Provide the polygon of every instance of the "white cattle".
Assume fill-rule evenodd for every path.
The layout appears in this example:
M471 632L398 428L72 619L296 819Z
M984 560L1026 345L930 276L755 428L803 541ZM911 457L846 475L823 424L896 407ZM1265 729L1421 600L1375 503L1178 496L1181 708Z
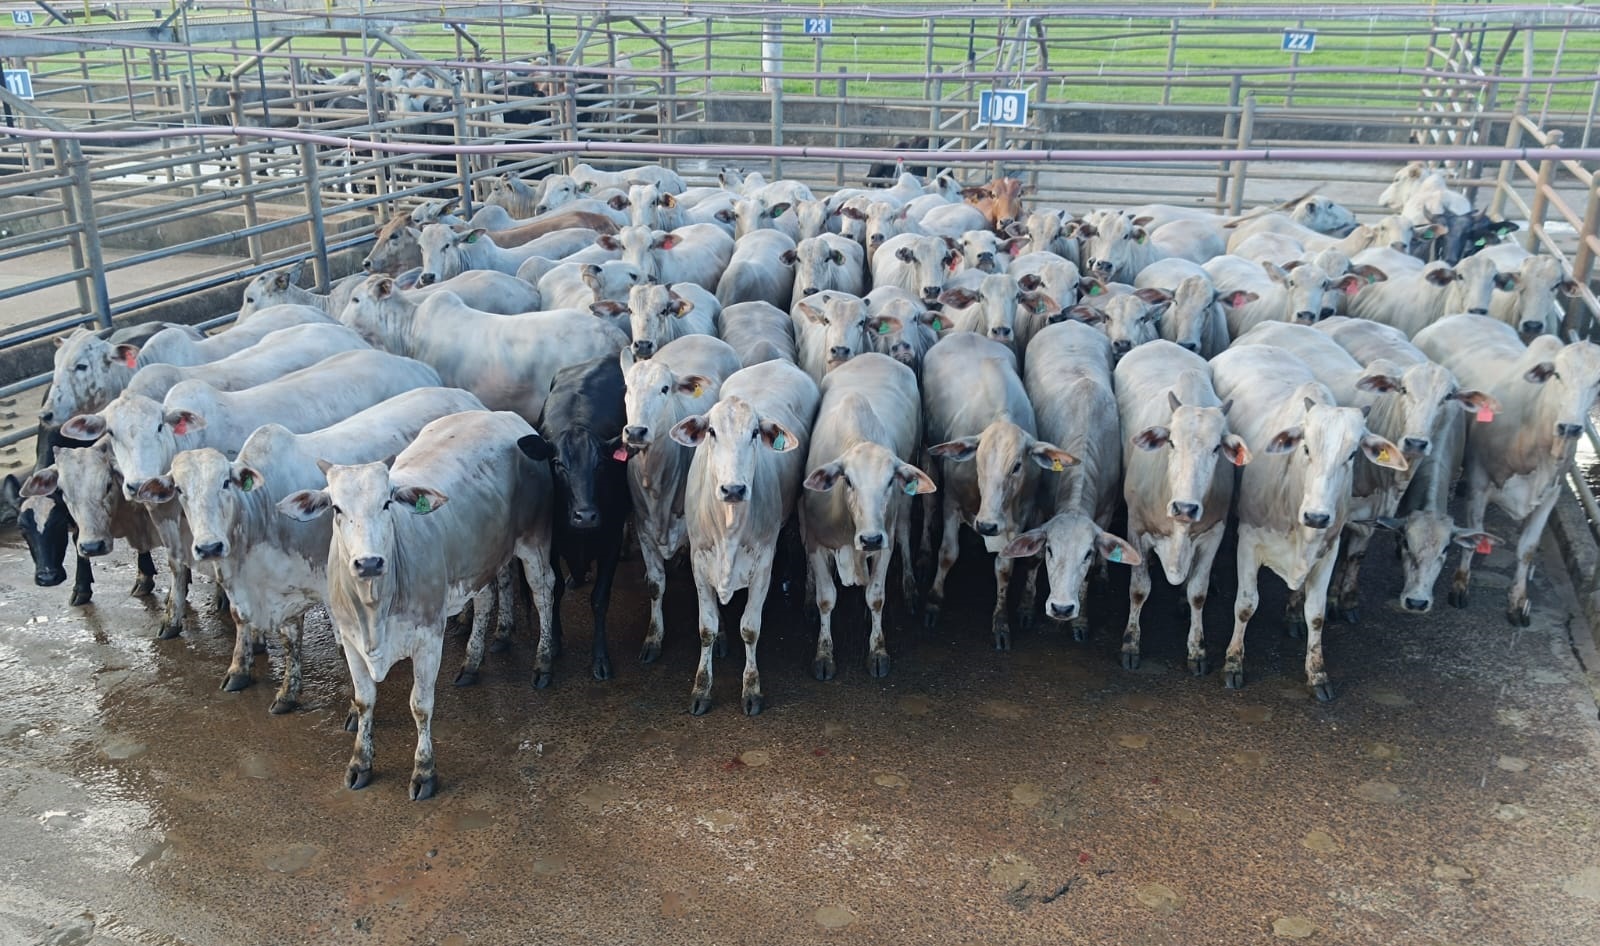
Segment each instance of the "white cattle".
M822 398L811 437L799 513L800 529L819 616L819 631L812 672L819 681L832 679L836 670L832 633L832 612L838 601L834 571L843 585L864 587L870 618L867 665L871 677L886 677L890 664L882 625L888 573L894 550L900 550L903 600L909 610L916 611L916 590L911 545L912 497L936 490L932 479L906 459L918 457L922 438L921 407L917 379L909 368L884 355L869 351L832 371L821 384Z
M1071 218L1067 210L1037 210L1027 215L1023 222L1025 236L1021 254L1044 253L1054 254L1073 263L1075 270L1079 257L1080 247L1078 239L1067 231Z
M1218 398L1206 360L1162 339L1134 349L1114 368L1115 387L1122 432L1123 494L1128 510L1128 537L1146 565L1132 569L1128 622L1121 647L1123 667L1136 670L1141 660L1141 612L1151 593L1149 559L1152 552L1159 558L1168 583L1183 587L1190 615L1187 643L1189 670L1200 676L1207 670L1202 619L1213 562L1222 541L1234 490L1234 469L1250 462L1251 454L1241 437L1228 431L1231 405Z
M792 316L763 301L737 304L726 308L718 315L717 335L734 348L744 368L766 361L777 359L797 364L799 359Z
M515 247L502 248L484 228L460 232L439 223L423 227L421 235L422 269L417 282L425 287L471 271L489 270L515 276L523 263L533 257L560 258L595 242L599 235L593 230L570 230L551 233Z
M1031 252L1014 257L1008 271L1024 289L1041 292L1056 304L1058 311L1070 308L1078 302L1082 278L1075 263L1053 253L1043 252ZM1024 351L1032 336L1048 322L1048 316L1056 314L1047 311L1044 319L1025 312L1019 318L1017 328L1017 343L1019 350Z
M293 492L278 504L281 513L303 521L336 509L327 554L327 602L352 678L357 725L354 751L344 779L348 788L360 789L370 782L373 750L373 719L378 685L399 660L412 659L411 709L419 732L409 795L414 801L430 797L437 786L431 732L434 690L442 654L445 618L475 598L474 622L481 622L489 611L488 585L513 556L521 561L542 623L552 603L554 575L549 563L551 482L547 466L524 458L517 442L538 436L524 419L507 412L466 412L436 419L387 467L381 462L325 468L327 487Z
M339 280L334 284L330 293L324 294L299 287L295 283L301 274L303 262L288 269L267 272L257 275L245 287L237 319L242 322L259 310L275 305L291 304L318 308L335 318L364 274L356 273Z
M969 270L956 276L938 298L943 307L943 315L953 330L976 332L1015 350L1016 327L1025 312L1047 319L1060 310L1055 301L1038 291L1024 289L1015 277L1006 273L987 274L977 270Z
M806 327L798 334L799 364L819 385L826 374L858 355L872 350L872 339L879 334L886 335L904 328L902 322L894 315L870 313L863 299L841 292L828 291L804 298L795 304L791 316L805 320Z
M124 390L137 368L138 345L108 339L108 333L76 328L69 335L55 339L52 380L39 415L41 421L48 426L54 426L76 414L99 410ZM194 341L204 337L190 329Z
M961 259L958 265L966 270L975 270L987 273L1005 273L1011 261L1011 247L1016 244L1013 238L1001 238L989 229L975 229L963 232L958 239Z
M665 345L648 361L635 361L627 348L620 354L625 377L627 424L621 437L628 454L628 474L634 510L634 519L650 602L650 622L640 657L642 663L652 663L660 654L664 632L662 605L666 581L665 564L687 545L687 528L684 516L684 495L692 453L686 448L670 440L668 433L682 419L706 409L719 399L722 382L742 367L737 353L725 342L709 335L686 335Z
M1420 162L1412 162L1397 172L1391 184L1379 197L1379 203L1405 217L1417 226L1424 226L1437 217L1449 214L1463 215L1472 212L1472 204L1465 196L1450 189L1442 171L1428 168Z
M555 372L569 364L614 355L628 340L623 332L586 312L559 310L505 317L468 308L451 293L438 293L415 305L398 294L390 276L370 276L353 298L344 315L345 322L378 347L422 361L437 370L444 383L471 391L492 410L511 410L534 423L540 415Z
M1259 604L1258 571L1264 565L1280 576L1291 592L1304 592L1303 615L1308 628L1305 668L1308 683L1319 700L1331 700L1334 694L1323 662L1322 639L1327 589L1336 559L1336 545L1347 519L1355 458L1400 471L1409 467L1396 444L1369 432L1361 409L1341 407L1302 361L1286 350L1269 346L1234 346L1211 361L1217 394L1234 402L1231 422L1255 456L1245 468L1239 484L1237 555L1238 588L1234 609L1234 627L1223 670L1228 688L1243 687L1244 633Z
M634 286L629 294L627 307L631 329L633 358L648 359L658 350L675 339L689 335L715 335L717 316L723 308L717 298L694 283L680 283L670 287L656 284Z
M796 243L799 239L800 229L798 217L792 213L792 203L786 200L774 201L759 197L747 197L733 202L731 212L735 239L741 239L752 233L765 230L774 230L787 236Z
M887 355L907 366L920 379L923 359L930 348L939 340L941 332L951 327L942 312L928 310L916 299L899 287L882 287L867 294L863 299L870 315L882 317L886 316L898 321L900 328L894 328L894 322L886 320L879 323L880 329L888 326L889 330L869 332L869 339L877 352Z
M317 462L352 464L385 460L403 450L426 424L443 415L484 408L472 395L459 389L426 387L405 392L322 429L298 434L275 422L260 426L247 437L233 459L213 447L182 451L173 458L170 473L147 485L146 494L154 501L178 500L192 535L192 556L214 567L217 579L228 594L237 633L233 655L221 689L238 692L252 683L252 643L275 631L284 648L284 676L269 711L279 715L297 707L301 686L302 619L307 610L322 603L327 587L327 550L331 532L327 520L299 522L277 514L274 506L293 491L320 487L325 481Z
M1534 255L1516 243L1503 243L1480 250L1475 256L1493 261L1499 275L1489 308L1489 314L1515 328L1526 342L1538 334L1560 335L1562 312L1556 297L1558 293L1569 297L1579 294L1579 284L1569 276L1561 260L1547 255Z
M1209 359L1227 348L1229 341L1227 320L1216 289L1203 267L1190 261L1173 258L1158 262L1144 269L1136 278L1133 285L1139 289L1160 289L1170 294L1170 304L1159 318L1160 337Z
M1081 304L1067 311L1067 316L1099 327L1111 342L1114 356L1119 359L1138 346L1161 338L1160 319L1170 304L1171 296L1162 289L1141 289L1134 292L1111 296L1099 307Z
M1347 289L1349 315L1397 327L1410 337L1447 315L1458 313L1488 314L1494 288L1498 285L1511 285L1516 277L1498 273L1492 260L1475 257L1465 258L1453 268L1441 262L1431 263L1418 272L1389 277L1382 281Z
M272 332L294 325L309 323L331 323L337 321L319 308L297 305L284 305L265 308L253 315L246 323L234 326L215 335L196 340L190 330L174 327L158 332L141 347L126 346L118 349L118 354L126 361L133 360L136 367L158 363L189 366L215 361L255 344Z
M738 590L747 588L747 600L740 622L740 635L747 648L740 701L747 716L759 713L764 702L756 659L762 612L772 577L772 562L780 531L791 515L805 470L801 438L809 435L820 397L816 383L795 365L772 360L735 372L723 383L720 400L706 412L687 417L671 429L672 439L697 450L690 466L684 506L698 606L701 655L692 690L691 713L701 715L710 710L713 648L722 650L719 605L726 605Z
M607 301L626 302L632 289L648 281L638 267L615 259L600 263L559 263L544 273L538 281L538 291L544 306L550 309L587 309L594 303Z
M943 531L935 576L924 613L930 627L936 621L943 602L945 581L959 554L959 529L964 522L978 532L990 553L997 553L1038 521L1035 500L1039 468L1058 473L1077 460L1056 445L1036 439L1035 413L1017 371L1016 358L1009 348L974 333L956 331L932 347L924 359L923 380L925 439L933 445L926 452L939 460L933 472L942 493ZM996 650L1010 649L1007 593L1014 560L997 554L995 561L996 597L991 628Z
M1223 305L1230 337L1237 337L1263 321L1293 321L1308 324L1336 314L1333 298L1328 294L1335 289L1347 292L1360 290L1366 283L1365 278L1352 274L1336 279L1315 263L1306 263L1286 270L1272 263L1260 263L1235 256L1220 256L1202 264Z
M1464 473L1467 486L1467 529L1481 532L1487 505L1492 502L1520 524L1515 575L1508 596L1508 616L1512 623L1527 627L1532 617L1527 585L1533 558L1547 520L1556 503L1600 385L1600 348L1586 341L1563 345L1556 337L1541 335L1525 346L1511 327L1486 316L1454 315L1435 323L1415 336L1416 346L1453 373L1460 383L1488 394L1500 404L1502 413L1493 416L1480 411L1467 433ZM1451 602L1459 607L1466 604L1474 549L1463 549L1453 580Z
M949 274L959 257L951 242L943 237L928 237L909 234L903 234L886 241L870 263L872 287L897 286L927 303L935 302L943 290Z
M675 171L653 164L637 166L616 171L599 170L587 164L578 164L572 170L570 176L580 192L588 193L596 190L610 188L625 189L638 183L654 183L667 193L678 194L685 190L685 183Z
M1039 568L1047 571L1051 591L1045 613L1054 620L1072 622L1075 639L1086 639L1081 600L1091 561L1097 554L1106 560L1137 567L1143 561L1133 545L1107 531L1118 503L1122 479L1121 430L1113 384L1112 348L1103 334L1082 323L1066 322L1046 327L1035 336L1027 360L1024 384L1035 410L1039 435L1072 454L1079 462L1041 485L1040 501L1043 524L1017 536L999 554L1010 558L1043 556L1037 567L1029 569L1023 614L1030 615Z
M865 257L860 244L836 234L823 234L800 241L793 250L786 253L783 262L794 267L794 284L789 302L791 306L805 296L824 290L835 290L859 296L865 295L866 289Z
M785 232L778 230L757 230L738 238L732 255L715 288L716 296L723 306L752 301L765 301L777 306L789 304L794 293L796 273L788 259L796 252L796 241Z
M962 234L974 230L981 230L989 225L988 219L982 211L972 205L964 203L949 203L931 208L917 219L917 225L923 233L931 236L958 237Z
M356 332L338 323L307 323L272 332L255 344L217 361L185 367L166 364L151 364L139 369L125 387L125 392L160 401L174 385L186 380L202 381L219 390L234 391L256 386L318 362L340 352L370 348Z
M1199 220L1178 220L1164 225L1154 232L1146 231L1147 217L1132 218L1120 213L1107 213L1080 225L1076 233L1085 240L1079 255L1085 263L1084 269L1104 279L1130 283L1141 270L1161 259L1177 257L1201 263L1226 252L1226 244L1221 234L1220 224Z
M623 260L639 268L648 278L661 283L693 282L710 291L714 291L734 252L735 240L726 231L712 224L694 224L671 231L652 231L642 227L626 227L614 236L602 236L597 243L603 249L621 252Z

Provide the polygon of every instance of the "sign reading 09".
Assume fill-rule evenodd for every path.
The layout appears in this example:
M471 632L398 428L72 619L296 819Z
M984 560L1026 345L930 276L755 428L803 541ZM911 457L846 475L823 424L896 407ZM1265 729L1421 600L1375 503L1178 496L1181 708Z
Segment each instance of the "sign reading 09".
M996 89L979 92L979 124L1009 127L1027 127L1028 111L1029 94L1028 90L1008 90Z

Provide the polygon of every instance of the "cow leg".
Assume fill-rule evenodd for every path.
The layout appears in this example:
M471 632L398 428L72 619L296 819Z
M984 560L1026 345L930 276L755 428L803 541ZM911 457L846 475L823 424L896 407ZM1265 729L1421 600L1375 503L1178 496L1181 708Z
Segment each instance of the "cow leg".
M554 576L549 621L545 621L541 614L541 632L535 659L533 686L540 689L549 687L552 681L554 659L560 654L562 634L560 608L568 583L559 571L560 559L552 554L552 568Z
M513 561L502 567L497 574L495 594L498 605L496 612L497 625L494 638L487 644L487 652L492 653L502 653L509 649L511 640L515 630L517 601L514 572L518 563Z
M472 594L473 623L470 631L463 662L453 682L456 687L471 686L478 682L485 651L488 623L494 589L487 585ZM509 605L510 598L503 596L502 601ZM505 570L501 569L499 574L504 574Z
M1479 465L1469 462L1466 469L1467 493L1466 528L1473 531L1482 531L1488 503L1488 487L1487 476ZM1448 602L1456 608L1465 608L1469 601L1469 588L1471 568L1475 552L1473 547L1462 548L1453 580Z
M1532 572L1533 560L1537 545L1560 494L1560 489L1552 489L1548 498L1536 508L1523 524L1516 548L1517 557L1514 575L1508 597L1507 619L1515 626L1528 627L1531 622L1531 602L1528 596L1527 584Z
M1287 601L1284 622L1284 634L1292 639L1298 639L1304 636L1306 632L1306 627L1303 616L1305 605L1305 596L1303 588L1291 590Z
M166 605L165 620L158 634L158 639L171 639L177 637L182 631L187 612L187 597L192 574L191 568L183 562L182 553L175 554L169 549L169 566L172 572L172 584Z
M250 686L253 681L253 664L255 631L251 623L244 619L242 615L234 614L235 641L230 663L221 686L222 690L228 692L238 692Z
M517 554L523 566L524 577L533 601L540 627L538 650L539 654L549 654L553 635L553 614L555 610L555 597L558 584L551 563L541 548L520 548ZM538 676L536 671L534 685L538 687Z
M819 681L827 681L834 678L836 671L831 625L833 611L837 603L837 590L831 570L830 561L833 553L829 549L818 547L808 553L808 582L814 590L815 607L818 613L818 631L812 675Z
M1043 556L1036 559L1022 560L1021 566L1025 572L1024 585L1018 607L1017 622L1020 629L1026 630L1031 628L1034 622L1039 574L1043 569Z
M1308 630L1306 660L1305 666L1308 684L1319 701L1327 702L1333 699L1334 693L1325 670L1323 655L1322 638L1324 629L1327 592L1336 555L1328 554L1322 557L1308 574L1303 590L1305 599L1304 616Z
M694 679L692 690L691 714L697 716L706 714L712 706L711 693L713 674L713 653L720 634L720 610L715 590L705 579L698 563L694 563L693 572L698 604L698 627L701 649L700 659Z
M619 528L611 542L603 546L596 569L595 583L590 599L593 619L592 672L595 679L604 681L612 678L613 672L609 658L606 631L606 622L612 586L619 563L623 545Z
M912 551L910 517L910 510L908 507L903 515L896 521L895 530L900 552L902 596L905 608L914 617L919 609L917 578Z
M277 628L284 655L284 669L282 683L268 711L275 715L285 714L297 708L302 685L302 672L301 651L304 627L304 614Z
M639 657L641 663L648 664L658 659L661 653L664 636L664 622L663 605L666 581L666 562L660 554L659 547L653 543L640 543L640 555L646 579L646 585L650 600L650 619L649 626Z
M1135 544L1138 548L1144 564L1130 567L1129 613L1128 622L1124 632L1121 653L1122 666L1130 671L1140 666L1141 618L1142 608L1149 598L1152 587L1150 571L1154 566L1151 543L1146 535L1129 527Z
M934 546L932 538L934 523L940 519L940 502L935 493L925 493L921 495L922 520L918 552L914 565L916 572L926 578L933 568L932 558ZM930 468L925 464L924 469Z
M887 549L872 556L866 590L866 596L871 622L869 641L868 666L869 675L875 678L887 677L890 669L890 659L887 652L883 620L889 567L892 553Z
M414 801L429 799L436 792L437 784L431 729L436 683L443 650L442 626L429 637L427 629L419 627L412 632L423 636L422 646L412 655L413 667L413 682L410 701L410 706L417 730L417 743L414 759L414 766L409 788L409 798Z
M995 651L1007 651L1011 649L1011 635L1008 617L1008 592L1015 560L996 554L994 567L996 584L996 599L992 619L992 632Z
M925 627L932 628L937 624L944 597L944 586L949 572L957 560L959 553L959 533L960 525L959 510L953 502L944 505L943 527L936 568L924 608Z
M86 557L79 554L76 558L75 576L73 588L68 605L77 606L88 604L92 598L93 571L91 561Z
M347 766L345 785L352 790L364 788L370 783L373 754L373 726L377 687L364 662L354 646L345 643L344 651L352 682L353 694L352 707L357 723L352 757Z
M1339 550L1339 564L1336 583L1335 614L1343 621L1350 624L1359 623L1359 576L1374 530L1371 525L1351 524L1346 527Z
M746 662L742 679L742 704L745 714L751 716L758 715L764 706L757 663L757 648L761 629L762 611L771 580L772 562L768 552L765 563L758 561L747 591L747 600L740 624L740 635L746 647Z
M1228 646L1224 668L1224 683L1230 689L1240 689L1244 684L1243 660L1245 631L1259 604L1258 573L1260 566L1257 549L1252 535L1242 534L1237 538L1237 577L1238 587L1236 596L1233 634Z
M155 566L148 550L142 550L137 553L137 568L138 576L131 592L132 596L141 597L150 595L154 589Z
M1204 645L1203 611L1208 597L1213 564L1224 537L1224 526L1220 522L1210 533L1194 539L1195 549L1189 577L1185 588L1189 606L1190 620L1187 643L1189 668L1196 677L1205 675L1209 668Z

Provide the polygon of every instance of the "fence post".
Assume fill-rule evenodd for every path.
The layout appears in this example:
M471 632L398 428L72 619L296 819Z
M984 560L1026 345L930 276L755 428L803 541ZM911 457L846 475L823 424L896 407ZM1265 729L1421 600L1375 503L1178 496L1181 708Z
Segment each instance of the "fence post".
M941 103L943 99L943 67L936 65L931 76L931 83L929 131L929 148L936 152L941 150L940 135L942 123L942 112Z
M835 140L835 147L843 148L845 143L843 130L845 126L845 104L847 92L847 81L844 77L848 70L842 66L838 70L840 77L837 81L836 111L835 122L836 131ZM844 162L835 162L835 187L842 187L844 183Z
M1593 245L1600 222L1600 174L1591 176L1588 191L1588 199L1576 254L1572 263L1572 277L1581 287L1588 288L1595 261ZM1578 293L1568 300L1564 324L1579 330L1579 337L1587 337L1593 328L1593 322L1582 294Z
M457 152L457 173L459 180L461 214L469 218L473 214L472 169L470 155L462 152ZM455 80L451 86L451 102L454 113L455 135L458 144L466 144L468 139L468 131L466 111L466 103L460 80Z
M1545 218L1556 162L1554 158L1546 158L1540 161L1536 184L1529 212L1529 224L1524 240L1524 246L1529 252L1538 253L1542 251ZM1563 133L1559 130L1549 130L1546 135L1545 147L1559 148Z
M1229 198L1229 213L1235 215L1241 213L1243 201L1245 181L1248 162L1240 160L1233 162L1231 184ZM1245 95L1240 116L1237 146L1240 150L1248 148L1252 139L1256 105L1254 94Z
M1179 21L1175 18L1169 21L1169 39L1166 62L1166 67L1169 75L1174 71L1178 41ZM1171 94L1172 84L1170 80L1163 83L1161 105L1166 106L1171 105Z
M309 237L313 253L314 281L317 292L328 292L332 278L329 264L316 145L310 142L301 142L299 146L308 216Z
M88 311L103 329L112 326L112 315L105 275L103 255L98 230L88 163L77 141L67 140L66 145L67 166L72 180L72 209L79 225L76 240L83 264L89 271Z
M1222 142L1227 143L1235 140L1237 132L1237 112L1239 108L1242 77L1236 73L1231 77L1228 104L1229 108L1225 116L1222 134ZM1220 163L1215 192L1215 200L1219 210L1226 200L1228 184L1231 174L1233 162L1224 161Z
M775 147L783 145L783 87L781 78L776 80L772 88L772 111L771 144ZM771 176L775 179L781 178L783 174L781 158L774 156L771 161Z

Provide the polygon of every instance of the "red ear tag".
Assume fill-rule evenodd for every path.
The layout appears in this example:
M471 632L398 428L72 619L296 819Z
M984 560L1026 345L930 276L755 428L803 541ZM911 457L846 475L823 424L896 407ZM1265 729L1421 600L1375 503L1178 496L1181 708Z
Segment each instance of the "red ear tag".
M1494 418L1494 411L1488 407L1480 407L1477 411L1475 416L1476 422L1483 423L1492 422Z
M124 359L124 365L130 369L136 368L136 361L137 355L134 350L130 349L125 352Z
M1491 542L1487 537L1478 539L1475 549L1475 554L1486 555L1491 553L1493 547Z
M613 459L619 462L627 462L629 458L629 455L626 447L619 446L612 455Z
M186 434L188 428L186 419L181 418L173 426L173 434L180 435Z
M1007 251L1014 257L1020 255L1021 249L1020 244L1014 243Z

